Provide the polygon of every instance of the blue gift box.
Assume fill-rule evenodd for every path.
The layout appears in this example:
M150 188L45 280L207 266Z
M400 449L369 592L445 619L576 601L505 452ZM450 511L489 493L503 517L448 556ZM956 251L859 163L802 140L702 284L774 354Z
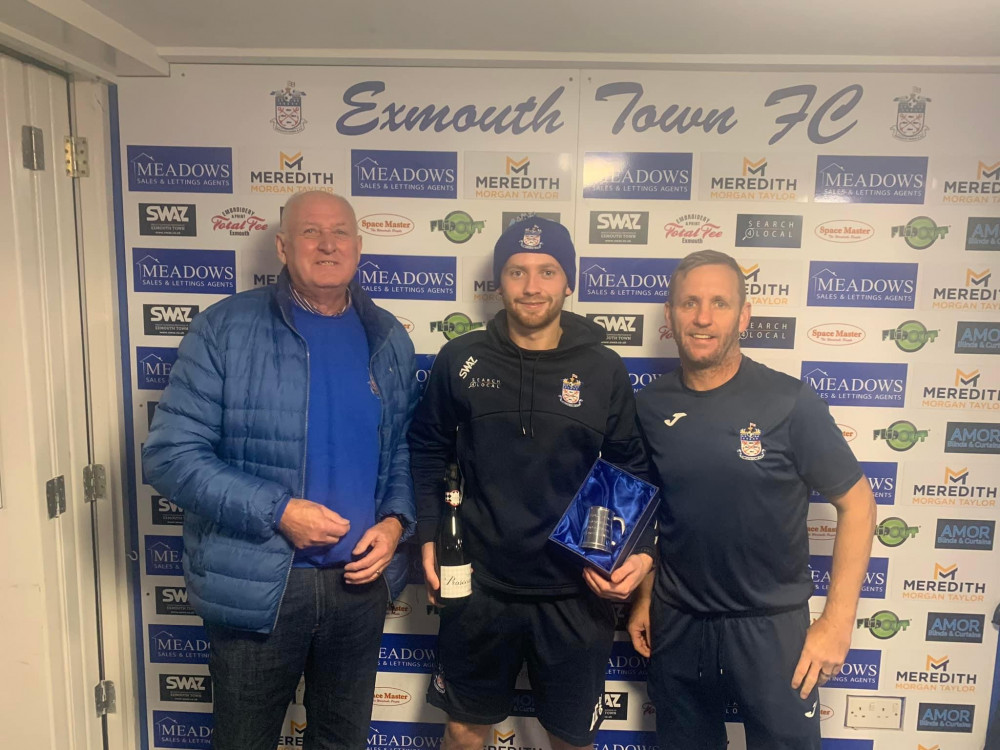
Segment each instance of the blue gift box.
M551 535L549 539L575 555L607 578L630 555L648 524L653 520L660 502L659 488L603 460L598 458ZM614 515L624 519L625 532L620 537L615 533L616 544L610 552L581 547L589 509L595 505L609 508Z

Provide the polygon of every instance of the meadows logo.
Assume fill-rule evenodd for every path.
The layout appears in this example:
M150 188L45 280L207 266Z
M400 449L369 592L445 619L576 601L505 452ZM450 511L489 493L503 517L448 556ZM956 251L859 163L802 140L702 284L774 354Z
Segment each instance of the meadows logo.
M653 303L666 302L670 277L680 260L672 258L623 258L585 257L580 259L580 282L578 286L578 300L583 301L648 302Z
M800 248L802 239L802 215L774 215L738 214L735 246L740 247Z
M379 654L379 669L384 671L431 674L436 666L436 657L437 637L428 635L390 634L383 634Z
M894 329L886 329L882 331L882 341L893 341L898 349L907 353L919 351L928 343L934 342L940 333L940 329L928 330L923 323L915 320L908 320L900 324Z
M414 376L422 393L426 386L436 355L430 354L415 354L415 371ZM420 583L423 579L419 577L415 580L407 581L411 583ZM422 575L421 570L422 566L418 565L417 575Z
M902 545L909 539L915 537L919 532L919 526L908 526L903 519L896 517L891 517L885 519L879 523L874 532L876 539L883 545L887 547L897 547Z
M907 375L907 364L804 361L801 366L801 379L815 390L820 397L830 405L869 406L903 408Z
M146 556L146 575L183 575L181 564L183 549L183 539L179 536L169 536L148 535L144 537Z
M903 238L911 249L923 250L933 245L937 240L946 237L950 230L950 226L938 226L931 217L919 216L912 219L905 225L894 226L891 230L891 238Z
M1000 410L1000 388L981 387L980 381L983 377L981 370L977 369L967 372L956 368L954 380L946 385L929 385L922 388L922 406L926 408L939 408L969 410L982 410L995 411Z
M875 613L870 617L857 619L856 629L867 629L872 636L881 640L890 639L902 631L906 631L911 624L911 619L900 619L893 611L883 610Z
M204 627L195 625L148 625L148 637L151 663L178 663L207 664L209 655L209 641Z
M873 440L885 440L889 448L896 451L907 451L919 443L923 443L929 435L929 431L918 429L913 423L906 420L898 420L886 428L873 430Z
M918 600L975 603L982 603L987 592L986 582L961 580L959 576L959 566L956 564L944 565L934 562L933 579L904 579L902 598Z
M965 704L920 703L917 712L917 731L923 731L969 733L973 731L975 712L975 705Z
M924 663L924 668L920 670L896 670L896 689L924 690L948 692L975 692L978 679L978 674L958 671L952 668L951 661L949 655L937 656L927 654Z
M469 199L538 201L563 201L572 199L572 173L575 157L568 153L530 153L476 152L464 153L464 198Z
M164 496L152 495L151 500L151 517L153 525L181 526L183 523L184 511Z
M454 301L456 297L456 257L365 254L365 260L358 266L357 278L362 288L372 297L395 299L424 299L444 301Z
M451 212L442 220L432 220L430 224L431 233L441 231L449 241L458 244L464 243L477 234L481 234L485 226L485 221L475 220L465 211L456 210Z
M938 519L935 540L935 548L942 549L980 550L993 550L996 524L996 520L984 520Z
M914 308L918 267L917 263L880 263L811 261L809 273L810 281L807 305L812 306L905 308Z
M256 215L252 209L245 207L231 207L212 217L212 230L228 232L229 236L236 237L249 237L254 231L264 231L268 230L268 225L262 217Z
M644 317L640 315L624 314L602 314L587 314L586 318L600 326L606 331L602 344L616 346L642 346Z
M835 688L873 690L878 690L881 664L881 651L872 649L850 649L839 672L832 677L825 685L826 689Z
M443 321L432 321L430 324L430 332L441 332L447 340L451 340L468 332L473 330L483 328L484 322L473 322L467 314L460 312L454 312L445 317Z
M137 248L133 249L133 292L149 292L219 294L231 294L236 292L236 263L234 251L216 250L189 250Z
M628 372L633 391L637 392L662 376L676 369L679 364L679 359L673 358L627 357L621 358Z
M795 317L780 317L752 316L747 328L740 336L740 347L745 348L759 348L794 349L796 321Z
M254 193L269 193L286 194L314 190L334 192L335 176L334 172L314 171L304 168L306 161L302 151L290 154L279 151L278 170L250 170L250 191Z
M212 713L163 711L153 710L153 745L158 748L182 748L209 749L212 743L213 717Z
M608 668L606 674L607 679L615 681L646 681L649 659L637 653L634 649L630 641L615 641L612 646L612 651L608 663Z
M211 676L205 675L170 674L158 674L160 700L166 702L187 702L212 703L212 687Z
M924 204L928 158L903 156L837 156L819 155L817 159L815 193L815 202L848 203L915 204Z
M867 223L853 220L832 220L820 224L815 228L814 232L819 238L829 242L841 244L863 242L874 236L875 232L874 227Z
M589 243L593 244L648 244L648 212L630 212L590 211Z
M965 273L965 283L963 287L954 286L940 287L934 287L932 308L942 310L964 310L978 312L991 312L1000 310L1000 288L991 288L992 271L989 267L981 270L966 268Z
M974 353L995 354L1000 354L1000 323L962 321L957 323L955 353L968 354Z
M165 347L136 347L137 387L142 390L162 390L167 386L172 368L177 358L177 349Z
M760 263L745 265L741 262L739 266L744 277L747 301L753 306L787 306L791 304L791 280L788 275L783 279L779 280L775 278L783 272L787 275L789 270L786 263L784 268L780 268L774 263L770 263L766 272L762 268Z
M358 219L358 227L361 232L369 235L383 237L395 237L404 235L414 231L414 222L410 219L399 214L371 214Z
M808 334L809 340L828 346L845 346L858 343L865 338L865 331L856 325L841 323L832 323L815 326L809 329Z
M583 182L583 197L590 199L636 199L691 200L692 158L690 153L633 152L586 152L584 161Z
M139 235L164 236L196 236L196 204L161 204L142 203L138 205Z
M594 750L661 750L661 746L654 731L634 731L598 730L593 745Z
M966 251L981 251L1000 250L1000 217L969 217L967 225L966 242L965 247Z
M860 594L860 598L884 599L886 595L886 589L888 566L888 558L871 557ZM830 586L832 566L832 555L810 555L809 560L810 573L815 588L814 596L826 596Z
M980 614L928 612L927 619L925 641L972 643L982 643L985 624L985 616Z
M724 236L719 224L714 223L706 216L699 214L688 214L678 217L676 221L667 223L664 227L666 240L679 239L682 244L704 244L705 240L716 240Z
M400 722L376 721L372 720L370 724L367 739L367 750L435 750L442 747L445 724L440 723Z
M944 183L942 202L947 203L982 204L1000 203L1000 161L993 163L985 163L979 159L974 174L975 179L946 181Z
M948 422L946 429L945 453L960 453L987 454L991 455L1000 454L1000 423L968 422Z
M804 175L807 165L796 163L786 164L787 156L775 156L776 164L771 164L768 157L757 155L750 157L743 155L702 154L700 163L702 187L699 192L701 200L722 200L750 202L784 202L806 200L807 196L799 190L799 176L787 176L787 169L792 168Z
M351 153L352 173L352 196L388 196L398 198L457 198L457 152L419 151L365 150L353 149Z
M195 613L188 600L187 588L181 586L155 586L156 613L162 615L190 616L194 617Z
M922 482L913 483L913 504L926 505L951 506L959 505L965 507L996 507L999 488L995 485L979 485L970 483L970 471L967 466L955 469L945 466L942 483L938 484Z
M894 505L897 480L898 465L894 462L874 462L865 461L859 462L862 470L869 482L877 505ZM828 502L827 498L814 491L810 495L809 502Z
M127 147L128 173L128 190L134 192L174 192L233 193L232 149L228 147L131 146Z

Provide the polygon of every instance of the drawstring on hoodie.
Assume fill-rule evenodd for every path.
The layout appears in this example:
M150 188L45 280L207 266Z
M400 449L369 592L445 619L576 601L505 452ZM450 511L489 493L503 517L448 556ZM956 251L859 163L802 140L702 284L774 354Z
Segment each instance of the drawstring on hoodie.
M542 355L537 356L532 359L531 380L529 392L530 396L527 428L524 423L522 406L523 394L523 367L524 359L523 352L518 347L519 367L519 383L518 406L519 422L523 436L534 438L533 423L533 415L535 388L535 379L538 360Z

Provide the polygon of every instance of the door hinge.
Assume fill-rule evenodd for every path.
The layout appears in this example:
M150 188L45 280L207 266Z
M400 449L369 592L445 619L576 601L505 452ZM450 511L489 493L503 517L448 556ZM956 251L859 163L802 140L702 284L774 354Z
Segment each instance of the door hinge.
M62 515L66 510L65 480L63 474L46 481L46 496L48 512L48 517L52 519Z
M99 464L92 464L84 467L83 471L84 491L84 498L85 502L91 503L106 497L106 471L104 466Z
M66 175L70 177L89 177L89 152L86 138L77 136L64 136L64 147Z
M97 716L102 716L108 714L116 713L116 695L114 682L109 680L101 680L95 687L95 700Z
M22 158L24 168L34 171L40 171L44 170L44 143L43 132L40 128L27 125L22 125Z

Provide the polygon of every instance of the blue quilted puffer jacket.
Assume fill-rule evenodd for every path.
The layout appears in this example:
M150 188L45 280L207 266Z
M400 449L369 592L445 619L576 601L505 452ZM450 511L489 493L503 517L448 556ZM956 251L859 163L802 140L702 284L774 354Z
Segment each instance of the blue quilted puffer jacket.
M157 490L185 510L183 567L190 601L198 614L211 623L264 633L272 631L292 565L294 547L274 528L274 510L285 497L304 497L307 411L308 355L306 341L293 329L289 277L285 270L275 286L239 293L198 314L181 343L168 385L159 402L142 454L144 474ZM394 315L375 306L355 281L351 286L352 303L362 322L370 348L370 370L381 400L380 451L375 503L377 520L395 514L404 522L404 539L415 529L415 513L406 434L418 395L412 343ZM385 574L393 598L405 583L406 565L402 543Z

